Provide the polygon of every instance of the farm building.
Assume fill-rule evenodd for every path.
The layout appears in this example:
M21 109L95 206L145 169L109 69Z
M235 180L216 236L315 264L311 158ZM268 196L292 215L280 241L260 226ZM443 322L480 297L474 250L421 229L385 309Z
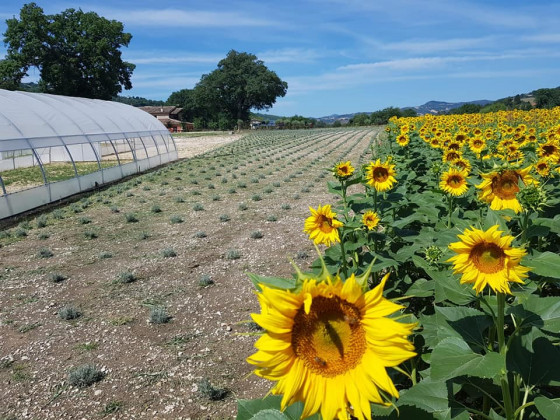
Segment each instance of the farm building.
M183 108L172 106L144 106L139 108L153 116L163 123L169 130L171 132L194 131L194 124L190 122L183 122L182 119Z
M117 102L25 92L0 90L0 219L8 217L90 189L177 159L176 145L167 128L159 121L142 110Z

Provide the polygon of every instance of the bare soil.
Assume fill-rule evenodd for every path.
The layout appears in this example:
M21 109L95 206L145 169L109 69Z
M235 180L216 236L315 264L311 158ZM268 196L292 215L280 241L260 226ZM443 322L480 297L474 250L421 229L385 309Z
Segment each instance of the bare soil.
M0 419L235 419L238 398L262 398L272 385L250 374L251 366L244 360L253 353L257 332L249 314L260 311L247 272L268 276L291 277L290 258L305 270L315 258L314 246L303 232L304 219L309 215L309 207L333 202L325 183L332 178L328 170L337 162L351 160L356 168L371 159L370 144L379 132L379 128L356 130L324 130L251 133L245 136L201 137L178 141L183 156L200 154L95 193L76 202L29 219L26 224L11 227L0 238ZM69 383L69 372L85 364L95 365L104 375L101 381L80 388ZM200 387L205 379L216 389L227 390L222 399L212 400ZM152 308L164 308L171 317L168 323L150 323ZM69 304L82 314L74 320L62 320L58 312ZM125 284L117 281L125 272L134 273L135 280ZM54 283L53 274L61 274L65 279ZM213 284L202 287L201 283L210 278ZM46 227L39 227L42 217L46 217Z

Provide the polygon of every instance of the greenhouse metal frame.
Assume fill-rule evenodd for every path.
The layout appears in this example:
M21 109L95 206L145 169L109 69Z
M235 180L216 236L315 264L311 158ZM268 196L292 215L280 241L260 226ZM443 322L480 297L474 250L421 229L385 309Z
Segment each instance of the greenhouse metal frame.
M0 89L0 220L53 202L74 195L175 160L178 156L176 144L168 129L154 117L142 110L117 102Z

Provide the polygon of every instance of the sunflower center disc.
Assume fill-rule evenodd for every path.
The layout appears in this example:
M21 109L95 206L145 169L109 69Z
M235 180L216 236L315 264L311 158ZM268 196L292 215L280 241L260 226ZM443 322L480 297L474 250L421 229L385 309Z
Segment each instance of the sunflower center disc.
M449 161L453 161L458 159L461 157L455 152L452 151L447 154L447 160Z
M456 188L462 186L463 182L463 178L462 177L457 175L453 175L448 178L448 185L454 188Z
M383 182L387 180L389 175L387 169L380 167L376 167L373 171L373 177L376 182Z
M333 230L332 223L332 219L329 218L322 215L319 215L317 219L317 225L318 223L320 229L324 232L329 233Z
M555 151L555 146L551 145L545 145L542 147L543 153L543 155L546 157L553 155Z
M477 268L480 271L484 273L491 274L495 273L503 269L506 255L497 244L484 242L474 246L471 251L469 258Z
M512 171L508 171L494 178L492 182L492 192L502 199L513 199L520 190L518 183L518 174Z
M292 346L297 357L303 360L310 370L325 377L333 377L346 372L359 364L366 349L365 332L360 322L361 318L359 308L337 296L329 297L318 296L313 299L308 315L301 306L295 317L292 333Z

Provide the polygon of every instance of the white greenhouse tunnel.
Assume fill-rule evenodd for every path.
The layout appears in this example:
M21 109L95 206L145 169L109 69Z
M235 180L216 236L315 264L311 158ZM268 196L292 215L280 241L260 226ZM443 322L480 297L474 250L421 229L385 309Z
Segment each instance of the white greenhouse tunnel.
M143 110L117 102L0 89L0 220L97 187L178 159L178 155L175 143L167 128L158 120Z

